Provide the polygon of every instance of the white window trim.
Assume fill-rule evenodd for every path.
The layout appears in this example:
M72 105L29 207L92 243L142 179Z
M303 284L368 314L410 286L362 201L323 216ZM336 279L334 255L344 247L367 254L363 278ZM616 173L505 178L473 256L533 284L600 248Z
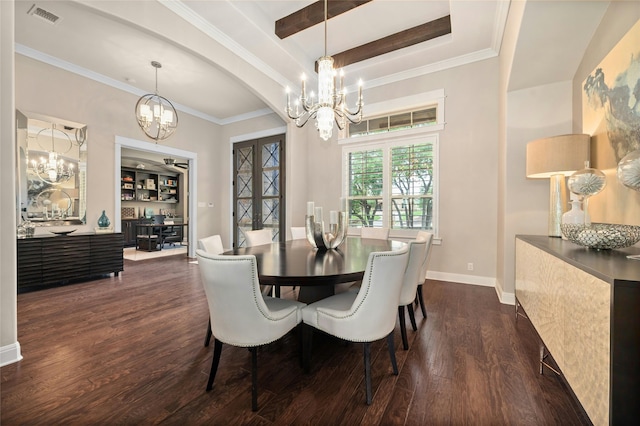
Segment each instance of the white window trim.
M433 198L434 217L433 222L434 244L439 245L441 241L439 233L439 133L432 131L434 127L420 127L418 128L354 138L353 143L344 144L342 148L342 196L345 200L348 196L348 181L346 159L348 153L356 151L382 149L384 157L383 166L383 192L386 197L390 197L389 190L390 163L389 158L391 147L428 142L432 144L435 155L433 166L434 177ZM395 229L390 229L390 238L407 239L414 239L417 235L418 230ZM382 213L383 223L390 224L386 206ZM359 235L359 228L348 227L348 235Z
M435 132L444 130L445 124L445 97L444 88L405 97L397 98L388 101L371 104L366 104L366 117L377 117L396 114L402 111L410 111L423 109L436 105L436 124L418 128L425 132ZM344 144L359 143L379 139L380 134L389 138L407 133L409 134L417 129L411 129L396 131L392 131L387 133L353 137L348 137L348 127L338 132L338 144Z

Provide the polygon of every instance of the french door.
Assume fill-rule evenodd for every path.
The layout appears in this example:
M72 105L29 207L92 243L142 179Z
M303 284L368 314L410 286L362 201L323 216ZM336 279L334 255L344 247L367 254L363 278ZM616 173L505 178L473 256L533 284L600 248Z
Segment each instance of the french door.
M236 143L233 146L234 177L233 181L234 191L234 236L233 247L246 247L245 231L266 228L272 230L272 241L283 241L286 234L284 221L285 215L285 196L284 192L285 172L285 134Z

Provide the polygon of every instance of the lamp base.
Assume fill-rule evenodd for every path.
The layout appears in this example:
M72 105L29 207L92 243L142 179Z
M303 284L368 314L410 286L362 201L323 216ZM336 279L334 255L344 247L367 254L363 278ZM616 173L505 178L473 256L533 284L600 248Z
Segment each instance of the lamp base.
M551 237L556 237L560 238L562 236L561 227L562 216L567 205L567 198L565 178L564 174L555 174L550 177L550 192L549 207L548 230L548 235Z

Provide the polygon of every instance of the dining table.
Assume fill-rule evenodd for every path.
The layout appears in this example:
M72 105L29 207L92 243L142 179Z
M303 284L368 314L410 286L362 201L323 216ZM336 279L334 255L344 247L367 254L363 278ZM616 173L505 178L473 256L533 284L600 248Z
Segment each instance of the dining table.
M335 284L354 282L362 280L370 253L384 251L394 251L402 249L406 243L393 240L365 239L358 237L347 237L338 248L322 250L314 247L305 239L290 240L285 242L274 242L270 244L237 248L224 252L225 255L252 255L256 257L259 280L261 285L273 285L278 293L280 286L299 286L298 300L305 303L310 303L330 296L335 293Z

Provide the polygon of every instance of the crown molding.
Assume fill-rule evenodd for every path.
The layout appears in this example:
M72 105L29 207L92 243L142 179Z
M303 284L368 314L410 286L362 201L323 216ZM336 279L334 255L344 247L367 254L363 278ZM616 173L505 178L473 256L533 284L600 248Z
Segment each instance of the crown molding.
M81 76L111 87L120 90L127 92L139 97L148 93L148 92L117 80L95 72L58 58L20 44L16 42L15 47L15 53L47 64ZM178 103L172 102L176 110L180 111L218 125L226 125L241 121L266 115L273 113L273 110L267 108L223 119L218 118Z

